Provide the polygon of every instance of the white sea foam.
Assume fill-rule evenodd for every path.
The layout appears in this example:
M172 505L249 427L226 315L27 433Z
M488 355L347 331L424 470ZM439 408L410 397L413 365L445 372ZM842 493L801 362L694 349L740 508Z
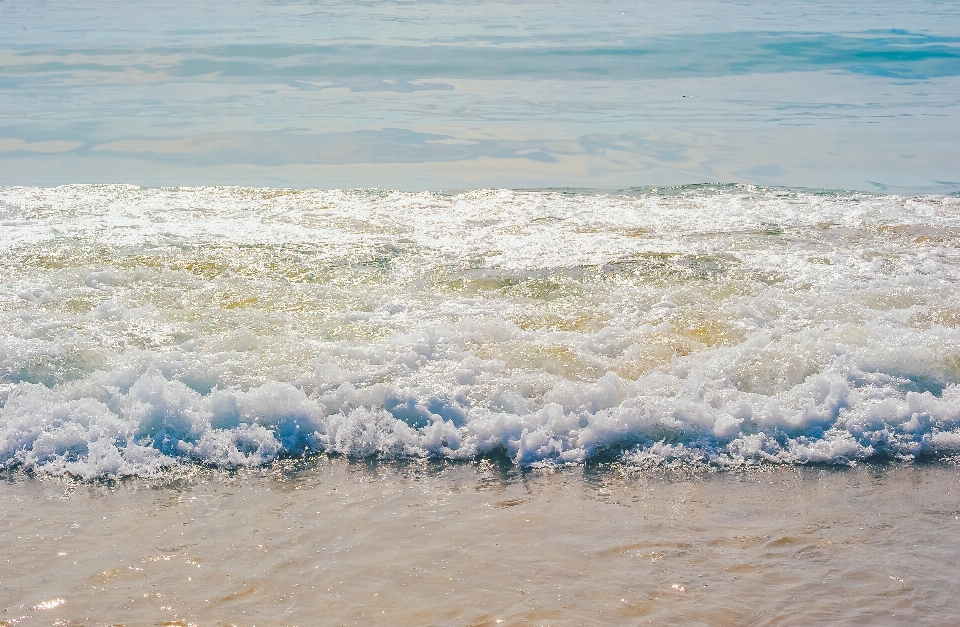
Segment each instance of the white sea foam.
M960 251L960 200L953 197L905 198L730 187L685 189L621 195L486 191L447 195L370 191L288 191L229 188L153 189L118 186L0 189L0 322L0 463L48 473L70 473L88 478L157 473L188 460L224 467L266 464L280 456L325 452L354 456L471 458L500 451L522 465L581 463L601 453L638 465L693 461L732 466L766 460L790 463L848 463L863 458L950 454L960 451Z

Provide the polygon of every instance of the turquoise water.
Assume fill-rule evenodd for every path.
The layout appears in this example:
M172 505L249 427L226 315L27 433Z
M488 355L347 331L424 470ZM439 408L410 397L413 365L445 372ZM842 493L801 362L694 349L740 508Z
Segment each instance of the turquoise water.
M96 3L0 1L0 184L55 185L85 181L149 185L222 184L285 187L383 187L405 189L465 189L483 187L564 187L613 188L707 182L736 182L904 193L952 193L960 188L960 35L960 2L721 2L483 2L237 2L212 5L182 2Z

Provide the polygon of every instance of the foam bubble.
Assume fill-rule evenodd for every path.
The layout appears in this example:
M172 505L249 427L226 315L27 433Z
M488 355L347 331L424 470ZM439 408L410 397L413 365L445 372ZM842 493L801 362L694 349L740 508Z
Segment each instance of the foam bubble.
M293 191L214 188L163 190L115 186L70 186L56 189L4 188L3 283L0 294L0 464L89 478L162 473L185 461L227 467L266 465L279 457L325 452L358 457L467 459L500 451L520 465L574 464L611 453L634 465L693 463L732 466L756 463L849 463L868 458L953 454L960 448L960 291L956 286L960 216L956 197L904 198L731 187L678 189L665 196L478 191L455 195L352 191Z

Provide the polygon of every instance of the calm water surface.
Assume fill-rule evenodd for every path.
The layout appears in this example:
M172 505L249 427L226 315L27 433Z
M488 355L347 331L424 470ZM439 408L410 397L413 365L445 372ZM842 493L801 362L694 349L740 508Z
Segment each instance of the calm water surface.
M0 2L0 184L127 183L158 185L229 184L282 187L384 187L388 188L569 187L612 188L709 182L739 182L900 192L953 192L959 188L960 3L955 2L730 2L726 1L636 2L230 2L101 2L93 6L53 0Z

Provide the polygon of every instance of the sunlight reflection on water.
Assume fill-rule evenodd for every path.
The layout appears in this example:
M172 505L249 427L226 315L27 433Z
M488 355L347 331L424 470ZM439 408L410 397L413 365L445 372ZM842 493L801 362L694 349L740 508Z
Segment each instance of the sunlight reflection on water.
M392 188L563 187L619 188L634 185L734 182L894 191L950 192L957 189L957 109L960 87L959 11L956 3L820 3L736 4L715 0L652 6L622 1L593 5L561 1L522 4L439 2L310 3L242 2L225 6L140 2L135 12L115 1L80 10L66 2L0 4L0 56L0 185L111 182L169 185L217 183L301 187L388 187Z

